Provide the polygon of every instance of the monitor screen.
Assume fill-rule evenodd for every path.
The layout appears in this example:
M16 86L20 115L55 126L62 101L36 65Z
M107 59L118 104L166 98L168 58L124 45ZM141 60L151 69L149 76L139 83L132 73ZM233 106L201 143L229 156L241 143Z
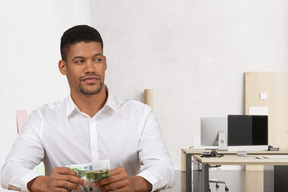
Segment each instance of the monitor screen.
M248 146L267 145L268 147L268 116L256 115L228 115L228 146Z
M226 142L227 140L227 117L202 117L201 120L201 146L203 146L208 148L213 146L217 148L218 146L218 136L219 132L224 132L226 136Z

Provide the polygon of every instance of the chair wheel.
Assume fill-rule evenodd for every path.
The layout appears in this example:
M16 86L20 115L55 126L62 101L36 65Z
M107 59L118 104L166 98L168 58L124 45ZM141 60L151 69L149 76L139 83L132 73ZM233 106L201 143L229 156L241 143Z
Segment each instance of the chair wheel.
M227 191L230 189L226 186L225 189Z
M217 182L216 187L219 188L219 184Z

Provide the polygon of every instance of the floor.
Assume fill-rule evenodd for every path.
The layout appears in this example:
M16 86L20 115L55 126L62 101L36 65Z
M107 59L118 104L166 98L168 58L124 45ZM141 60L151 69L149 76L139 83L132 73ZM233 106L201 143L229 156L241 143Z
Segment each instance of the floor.
M273 171L255 171L233 170L211 170L209 179L216 179L226 181L230 190L227 192L273 192ZM176 178L176 182L175 186L171 189L164 190L163 192L186 192L185 183L186 176L186 172L175 171ZM195 170L192 177L196 179L193 184L192 192L200 192L200 182L201 184L200 177L201 171ZM219 184L219 188L216 187L215 184L210 184L211 192L226 192L224 184Z

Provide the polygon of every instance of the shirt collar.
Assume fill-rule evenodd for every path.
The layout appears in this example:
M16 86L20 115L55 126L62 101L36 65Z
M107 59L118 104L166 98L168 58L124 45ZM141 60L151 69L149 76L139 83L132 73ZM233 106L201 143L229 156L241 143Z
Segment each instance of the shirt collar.
M79 110L78 108L73 101L71 97L71 95L69 95L66 99L66 117L67 117L72 114L73 111L75 110Z
M76 110L80 111L79 109L74 102L71 97L71 95L69 95L66 99L66 117L67 117L73 113L75 109ZM116 103L116 99L109 91L108 93L108 88L106 88L107 93L108 97L105 104L102 108L102 109L106 107L106 106L111 108L113 110L117 112L118 110Z
M108 87L107 90L108 97L105 104L103 108L106 106L110 107L111 109L117 112L118 110L116 103L116 98L112 95L114 94L110 94L112 93L108 91Z

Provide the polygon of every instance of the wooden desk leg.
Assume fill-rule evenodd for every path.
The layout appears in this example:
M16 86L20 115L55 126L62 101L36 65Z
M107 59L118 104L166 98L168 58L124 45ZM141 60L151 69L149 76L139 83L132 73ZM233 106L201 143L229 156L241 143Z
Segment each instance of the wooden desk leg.
M204 163L202 165L202 176L201 180L202 182L201 191L204 192L208 192L209 190L209 165Z
M192 171L191 166L191 154L186 154L186 192L192 192L192 189L191 185L192 187L191 180L192 173L191 169Z

